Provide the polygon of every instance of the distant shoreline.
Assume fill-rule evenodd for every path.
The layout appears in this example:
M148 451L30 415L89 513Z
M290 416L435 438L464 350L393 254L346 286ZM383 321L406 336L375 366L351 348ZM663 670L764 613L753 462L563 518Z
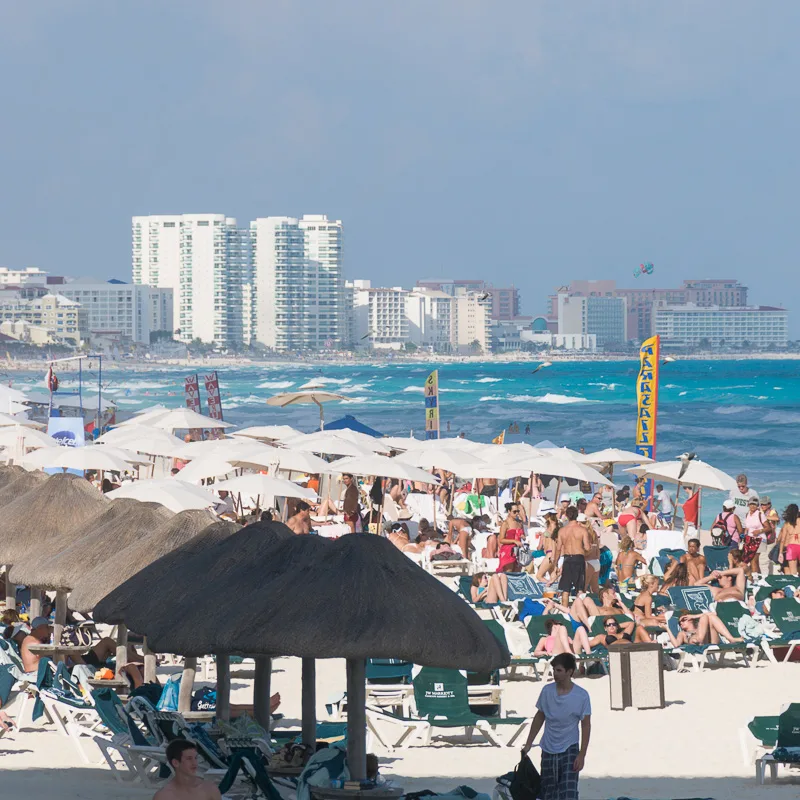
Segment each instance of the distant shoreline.
M256 359L252 358L228 358L219 356L158 359L123 359L113 360L109 357L103 359L103 369L134 369L142 371L176 368L199 369L233 367L258 367L276 369L283 367L305 365L313 367L356 365L417 364L429 365L466 363L491 365L495 364L538 363L546 360L556 363L578 363L639 362L636 355L574 354L530 354L510 353L487 358L486 356L457 356L436 354L403 356L390 359L364 358L353 358L343 354L325 358L318 357L303 359L297 357ZM713 361L800 360L800 352L794 353L742 353L675 355L676 361ZM14 372L45 371L49 362L44 359L27 359L0 361L0 372Z

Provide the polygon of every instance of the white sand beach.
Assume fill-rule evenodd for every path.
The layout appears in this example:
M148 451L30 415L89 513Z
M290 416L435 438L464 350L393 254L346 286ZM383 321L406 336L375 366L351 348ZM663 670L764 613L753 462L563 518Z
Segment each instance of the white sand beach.
M609 708L609 678L580 679L580 684L590 692L593 706L593 731L586 768L581 785L581 797L591 800L623 796L642 799L704 797L734 800L765 797L783 800L800 795L800 775L782 770L778 783L760 787L755 781L751 758L745 765L740 744L739 732L754 715L776 714L782 704L798 698L797 664L718 668L697 673L665 674L667 708L662 710L613 712ZM118 782L105 765L85 766L69 740L50 730L28 728L0 738L0 782L3 797L49 798L56 797L98 800L151 797L153 792ZM411 792L428 788L439 792L464 784L491 794L496 776L512 769L520 752L515 748L495 748L483 743L447 743L435 740L431 748L412 747L388 753L377 749L383 774ZM285 658L274 661L273 688L282 694L282 710L290 719L300 716L300 660ZM529 680L504 681L504 710L529 715L543 684ZM344 661L324 661L317 665L318 716L323 717L326 697L345 688ZM252 697L252 672L245 663L232 669L232 702L249 702Z

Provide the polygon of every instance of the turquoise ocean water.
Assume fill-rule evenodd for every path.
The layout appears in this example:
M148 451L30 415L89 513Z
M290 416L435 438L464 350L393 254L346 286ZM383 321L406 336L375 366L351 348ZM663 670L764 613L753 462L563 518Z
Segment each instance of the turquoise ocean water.
M757 491L770 494L777 508L800 498L800 479L796 466L800 452L800 378L797 361L686 361L662 366L658 426L658 459L669 459L689 449L708 462L731 473L746 472ZM633 449L635 424L635 379L638 363L631 361L557 363L534 375L530 363L458 363L439 366L441 416L443 436L449 421L452 436L462 431L478 441L488 441L513 422L531 426L531 435L509 435L506 441L527 441L533 444L545 439L587 452L607 447ZM421 435L424 428L423 382L430 369L427 365L391 363L372 364L251 366L219 368L225 418L239 426L286 423L307 432L318 428L317 407L272 408L264 404L268 396L309 383L322 384L348 398L348 402L326 405L327 422L349 413L387 435ZM123 410L132 412L156 403L179 406L183 401L183 377L191 372L188 368L138 369L133 364L123 369L104 369L104 389ZM36 375L14 375L14 386L35 385L41 392L43 371ZM704 502L704 521L721 499L710 494Z

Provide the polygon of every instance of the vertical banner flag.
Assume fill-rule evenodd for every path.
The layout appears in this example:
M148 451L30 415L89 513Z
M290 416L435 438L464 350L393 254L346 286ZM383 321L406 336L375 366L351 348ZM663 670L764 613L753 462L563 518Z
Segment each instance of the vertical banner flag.
M196 374L185 378L185 390L186 406L190 409L198 413L201 413L201 404L199 390L198 376Z
M656 459L657 417L660 355L660 337L656 335L645 340L640 347L640 368L637 379L636 393L637 397L637 418L635 451L648 458ZM648 481L647 496L652 497L654 492L653 481Z
M424 388L425 408L425 421L426 439L439 439L439 411L438 402L439 398L438 383L438 370L434 370L426 379Z
M205 376L205 385L207 394L208 416L214 419L223 420L223 415L218 377L216 370L212 373Z

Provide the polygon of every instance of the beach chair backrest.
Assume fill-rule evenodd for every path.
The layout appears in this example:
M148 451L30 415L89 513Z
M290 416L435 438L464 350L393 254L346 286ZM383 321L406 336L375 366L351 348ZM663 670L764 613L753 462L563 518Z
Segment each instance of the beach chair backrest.
M687 609L693 613L708 612L713 601L713 596L710 590L704 586L681 586L668 589L668 593L673 605L678 609Z
M532 648L536 647L543 636L547 636L546 622L554 620L560 621L563 625L567 623L562 616L546 615L533 615L528 618L525 625Z
M793 599L776 599L770 602L770 615L784 637L795 637L800 638L800 603Z
M411 683L413 664L410 662L397 659L368 659L366 665L366 679L367 683L389 683L393 684L402 683Z
M114 734L128 734L134 736L129 723L129 716L115 692L108 688L101 688L93 691L92 696L95 710L105 726ZM138 744L148 744L145 740Z
M733 636L739 636L738 627L739 619L744 616L749 616L749 609L738 601L724 601L717 603L715 612L720 619L726 626Z
M465 674L458 670L423 667L414 677L413 682L415 699L418 715L422 718L430 718L439 717L451 720L470 715L468 700L467 678Z
M502 645L507 648L507 640L505 631L502 625L496 619L485 619L482 620L484 624L501 644Z
M671 549L673 548L661 548L658 554L660 558L672 558L679 561L682 556L686 554L686 550L679 548Z
M528 599L541 599L543 596L542 586L535 580L533 576L527 573L507 573L508 589L508 599L511 601Z
M785 711L780 714L778 722L778 732L777 743L778 747L795 748L800 748L800 703L791 703Z
M774 589L786 586L800 586L800 576L780 574L774 575L764 576L764 579L769 586Z
M748 723L747 727L751 734L765 747L775 747L778 739L779 716L772 716L770 717L755 717Z
M703 554L706 560L707 567L710 571L719 570L727 570L729 566L728 561L728 556L732 547L727 546L707 545L703 547Z
M466 575L458 576L458 592L470 603L472 603L471 586L472 576Z

